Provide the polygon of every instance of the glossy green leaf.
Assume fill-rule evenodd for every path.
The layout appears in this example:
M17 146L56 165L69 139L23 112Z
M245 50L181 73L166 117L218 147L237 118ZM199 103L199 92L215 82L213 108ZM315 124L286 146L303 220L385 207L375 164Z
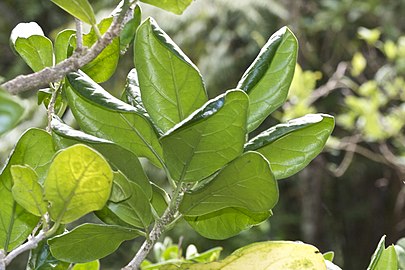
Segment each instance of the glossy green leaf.
M245 146L245 151L256 151L262 154L269 160L271 167L276 179L282 179L290 176L296 173L308 165L322 150L334 127L334 117L324 114L311 114L303 117L292 120L286 123L277 125L263 132L248 142Z
M221 270L244 269L260 269L283 270L326 270L326 266L322 255L317 248L311 245L301 243L286 241L270 241L266 242L260 242L248 245L237 250L223 260L216 262L196 264L184 264L179 267L174 265L166 267L162 267L160 270L178 269L201 270Z
M81 131L75 130L63 123L58 118L54 118L51 123L54 141L61 149L79 143L85 144L100 152L105 157L112 167L120 171L131 181L139 185L144 191L148 198L151 198L152 194L152 189L148 178L146 175L138 158L134 153L110 141L98 138L85 133Z
M100 262L97 260L89 262L85 263L83 263L75 264L72 269L73 270L99 270L100 268Z
M278 200L278 188L277 183L271 171L268 161L260 154L256 152L247 152L231 162L218 173L207 185L196 191L185 194L179 208L180 212L187 216L199 216L227 208L243 208L255 212L265 212L273 208Z
M26 23L20 23L15 26L11 33L10 38L10 44L14 46L17 39L20 38L27 38L33 35L39 35L44 36L44 33L41 27L35 22L30 22ZM13 46L12 49L14 49Z
M153 217L149 200L145 195L143 191L139 186L134 183L130 182L131 188L131 195L129 199L116 203L109 201L106 206L110 210L119 218L126 223L138 228L142 228L146 229L151 223L153 221Z
M126 51L129 45L131 44L135 37L136 31L141 22L141 16L142 18L141 10L138 4L135 6L133 18L126 23L120 34L120 48L121 54Z
M113 174L109 165L99 153L84 145L78 144L60 151L55 157L50 167L44 183L45 198L49 203L49 212L52 219L63 224L71 222L90 212L103 208L110 194L112 184Z
M112 189L109 199L109 201L116 203L123 201L130 198L132 194L131 187L131 185L128 179L119 171L113 173L114 175Z
M95 224L83 224L69 232L49 239L48 242L52 255L57 259L73 263L83 263L93 261L104 257L114 252L123 241L130 240L142 235L143 233L135 229L125 228L119 226Z
M116 225L128 228L135 227L125 222L121 219L113 212L106 206L102 209L94 212L95 214L103 223L111 225Z
M13 180L14 184L12 188L12 192L14 200L21 206L26 210L32 214L38 216L44 216L47 211L47 205L43 198L43 190L42 186L38 183L38 177L33 169L27 166L16 165L12 165L10 170Z
M120 49L119 38L114 38L110 44L93 60L81 68L82 72L83 71L95 81L99 83L106 81L113 75L117 67L119 59L120 53ZM89 47L90 47L98 40L98 36L95 31L93 26L91 30L88 34L83 35L83 45ZM101 34L103 34L107 31L114 18L110 17L102 20L97 26Z
M20 120L24 112L24 109L20 104L17 98L11 96L7 93L1 90L0 91L0 135L1 135L15 127L15 126Z
M184 218L191 227L199 234L206 238L220 240L226 239L236 235L243 231L261 223L267 219L272 215L272 211L268 211L260 213L254 213L242 208L226 208L221 210L200 216L185 216Z
M55 40L54 48L55 56L55 62L58 63L62 62L63 60L67 59L69 52L70 41L73 35L74 36L76 32L77 31L69 29L67 29L60 32L59 32Z
M67 1L63 0L50 0L54 3L67 12L71 15L86 23L91 25L95 25L96 23L96 19L91 5L90 4L87 0L71 0Z
M34 169L39 178L39 181L42 182L45 176L55 151L53 145L51 136L43 130L37 129L28 129L21 137L17 143L6 165L3 169L0 175L0 248L9 251L15 247L23 243L39 221L39 217L34 216L16 203L12 195L12 188L13 184L12 177L10 170L12 165L27 165Z
M26 38L18 37L14 45L15 49L31 69L35 72L39 71L47 67L53 66L53 46L51 40L44 36L40 35L33 35Z
M298 43L293 33L287 27L283 27L272 35L250 67L246 71L243 75L237 86L238 89L242 89L248 93L250 102L250 111L248 119L248 131L250 132L257 128L270 114L284 103L287 97L288 91L293 78L296 63L298 47Z
M135 66L138 72L141 93L143 102L154 123L165 132L184 119L194 111L199 108L207 101L207 97L201 75L197 68L191 61L170 38L156 23L153 19L147 18L138 29L134 44Z
M45 242L47 241L41 241L35 249L31 250L26 270L66 270L70 269L70 263L60 261L54 258L50 252L49 247L49 245Z
M183 13L183 12L192 2L192 0L141 0L141 2L147 3L149 4L163 9L179 15Z
M162 216L164 212L167 208L168 207L168 203L170 200L169 196L168 195L165 191L165 190L154 184L152 184L153 195L151 201L150 201L152 206L154 210L158 215L158 216Z
M367 269L368 270L397 270L398 268L398 264L397 255L394 246L392 245L387 248L385 248L385 240L386 236L384 235L379 242L375 251L373 255L370 263Z
M122 100L123 100L134 107L138 113L142 115L146 118L152 122L152 120L145 107L141 98L141 94L139 86L138 77L136 69L134 67L128 74L126 79L126 83L122 98ZM155 127L160 135L162 132L159 128L155 126Z
M207 103L164 135L161 139L164 152L164 157L171 176L176 181L182 181L191 182L198 181L210 175L232 160L240 155L245 141L247 112L248 108L248 97L243 91L237 90L230 90Z
M162 154L162 149L156 133L148 119L138 113L135 108L119 100L111 95L100 86L93 81L86 75L82 73L70 73L67 77L72 87L65 90L68 102L71 109L82 130L92 135L109 140L131 151L141 157L147 157L155 166L160 166L160 161Z

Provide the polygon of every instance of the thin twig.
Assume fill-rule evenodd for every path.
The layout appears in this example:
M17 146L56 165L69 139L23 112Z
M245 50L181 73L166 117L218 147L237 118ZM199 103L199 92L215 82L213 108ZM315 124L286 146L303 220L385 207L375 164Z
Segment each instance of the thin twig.
M152 249L156 242L160 237L165 230L167 225L171 223L177 217L178 213L178 209L181 202L183 198L184 193L187 188L186 185L179 184L173 195L172 201L160 219L156 221L150 233L145 240L141 247L138 251L134 257L122 270L134 270L139 269L141 264L145 259Z
M82 25L82 21L76 18L75 17L76 31L76 49L78 52L82 52L83 48L83 38Z
M2 84L0 87L12 94L18 94L26 91L43 88L53 82L58 82L67 74L79 69L97 57L119 34L121 30L121 24L129 7L124 5L118 17L115 17L113 22L109 28L101 38L97 40L95 44L90 49L83 52L75 51L72 56L65 60L50 68L46 68L38 72L27 75L20 75L13 79Z
M32 237L29 238L27 242L13 250L4 258L4 262L6 266L10 264L13 259L22 253L29 250L36 248L41 241L47 237L45 236L47 236L45 231L41 230L36 236ZM1 266L1 261L0 264Z
M343 78L348 66L346 62L342 62L340 63L339 63L335 72L328 81L327 83L314 90L312 94L309 98L308 101L308 105L312 104L320 98L328 95L334 90L339 88L342 78Z
M59 89L51 89L53 90L52 92L51 99L48 105L47 115L48 117L48 122L47 126L46 131L51 132L51 123L52 119L55 114L55 106L57 98L59 93Z

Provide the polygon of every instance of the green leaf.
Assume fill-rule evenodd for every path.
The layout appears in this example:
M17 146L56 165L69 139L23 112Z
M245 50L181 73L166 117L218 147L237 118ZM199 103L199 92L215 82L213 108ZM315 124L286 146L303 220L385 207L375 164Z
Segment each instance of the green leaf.
M123 201L131 197L132 194L131 189L131 185L127 178L120 171L112 173L114 174L112 189L109 199L109 201L116 203Z
M49 249L49 245L45 241L41 241L38 245L38 247L32 250L31 250L29 259L27 267L27 270L68 270L70 266L70 264L69 263L60 261L54 258L51 254Z
M107 203L106 207L116 215L120 219L126 223L138 228L142 228L146 230L153 220L153 217L149 200L145 195L143 191L139 186L134 183L130 182L131 188L131 195L129 199L117 203L110 201Z
M121 219L113 212L106 206L102 209L94 212L95 214L103 223L111 225L116 225L128 228L135 227L125 222Z
M69 87L65 92L70 107L79 125L83 131L92 135L109 140L131 151L141 157L146 157L157 166L161 165L159 159L162 157L162 150L157 135L148 119L138 113L135 108L119 100L111 95L87 76L83 73L70 73L67 77L72 88Z
M397 270L398 268L398 262L397 255L395 249L396 248L392 245L387 248L385 248L385 237L387 236L383 235L381 239L377 246L367 270Z
M45 37L41 27L35 22L31 22L29 23L20 23L13 29L10 37L10 41L12 45L15 50L23 59L34 72L36 72L43 69L43 68L53 66L53 48L52 43L49 39Z
M72 269L73 270L99 270L100 268L100 262L97 260L89 262L85 263L83 263L75 264Z
M262 213L254 213L242 208L226 208L221 210L200 216L191 216L193 217L185 216L184 218L191 227L202 236L206 238L220 240L226 239L236 235L243 231L261 223L266 220L273 214L270 210Z
M138 158L134 153L110 141L98 138L77 130L75 130L63 123L57 118L53 118L51 124L54 141L61 149L79 143L85 144L100 152L105 157L112 167L120 171L131 181L139 185L144 191L148 198L151 198L152 194L152 189L148 178L146 175Z
M329 261L332 262L334 258L334 252L332 251L330 251L323 254L324 259Z
M120 49L119 38L114 38L110 44L93 60L81 68L85 73L95 81L99 83L106 81L113 75L117 67L119 59L120 53ZM91 47L99 38L93 26L91 30L88 34L83 35L83 46ZM107 31L111 24L114 18L110 17L102 20L97 26L101 34L103 34Z
M96 19L92 7L88 1L86 0L72 0L68 1L62 0L50 0L54 3L67 12L71 15L86 23L91 25L95 25L96 23Z
M55 58L55 62L58 63L62 62L63 60L67 59L69 51L71 37L72 39L76 32L77 31L69 29L67 29L58 33L57 37L56 37L54 46Z
M234 160L221 170L207 185L196 191L185 194L179 208L180 212L187 216L199 216L227 208L243 208L255 212L265 212L273 208L276 204L278 200L278 188L277 183L271 171L268 161L260 154L256 152L247 152Z
M52 138L46 131L38 129L28 129L21 137L17 143L6 165L3 169L0 175L0 248L9 251L23 243L39 221L39 218L31 214L16 203L12 195L12 188L13 184L12 177L10 170L12 165L24 165L29 166L34 169L39 178L39 181L42 182L45 176L53 156L55 152L53 147Z
M283 270L314 270L326 270L326 266L322 255L317 248L311 245L301 243L286 241L269 241L267 242L261 242L248 245L237 250L223 260L217 262L194 264L184 264L179 267L174 265L170 266L162 267L161 270L178 269L201 270L220 270L243 269L260 269Z
M95 224L82 224L69 232L52 238L48 240L51 252L54 257L60 260L73 263L83 263L93 261L104 257L114 252L123 241L130 240L142 235L143 233L135 229L125 228L119 226Z
M138 29L134 44L135 66L138 72L140 86L143 102L154 123L165 133L176 124L183 120L207 101L207 97L201 75L197 68L191 61L170 38L156 23L153 19L148 18Z
M210 175L232 160L240 155L245 141L247 112L248 108L248 97L243 91L237 90L230 90L207 103L164 135L161 139L165 161L171 176L175 181L196 182Z
M107 162L101 155L85 145L78 144L58 152L51 165L44 183L45 198L49 203L49 212L52 219L63 224L71 222L92 211L102 209L110 195L113 176L111 169Z
M141 22L141 15L142 17L141 10L138 4L135 6L133 18L126 23L120 34L120 48L121 54L126 51L129 45L131 44L135 37L136 33L136 31Z
M15 49L31 69L35 72L39 71L47 67L53 66L53 46L51 40L44 36L38 35L33 35L27 38L18 37L14 45Z
M20 104L17 98L10 96L7 92L0 90L0 135L1 135L15 127L20 120L24 112L24 108Z
M168 195L165 191L165 190L154 184L152 184L153 193L151 201L150 201L153 208L156 213L160 216L162 216L164 212L167 208L168 207L168 203L170 200L170 199Z
M146 110L142 100L141 97L141 92L139 86L137 71L134 67L128 74L126 79L126 83L124 91L122 95L122 100L123 100L134 107L138 113L142 115L146 118L151 122L152 122L152 120L150 116ZM162 132L158 127L154 126L157 130L160 135Z
M282 179L290 176L296 173L308 165L322 150L334 127L334 117L324 114L310 114L303 117L292 120L286 123L277 125L263 132L248 142L245 146L245 151L256 151L264 155L270 162L272 171L277 179Z
M38 177L33 169L27 166L16 165L12 165L10 170L13 180L14 184L12 188L12 192L14 200L26 210L32 214L38 216L44 216L47 211L47 205L43 198L43 190L41 186L38 181Z
M250 132L257 128L269 115L284 103L287 97L289 88L293 78L296 63L298 47L298 43L295 36L287 27L283 27L272 35L250 67L246 71L243 75L236 88L244 90L248 93L250 102L250 111L248 119L248 131Z
M149 4L163 9L179 15L183 13L183 12L192 2L192 0L141 0L141 2L147 3Z

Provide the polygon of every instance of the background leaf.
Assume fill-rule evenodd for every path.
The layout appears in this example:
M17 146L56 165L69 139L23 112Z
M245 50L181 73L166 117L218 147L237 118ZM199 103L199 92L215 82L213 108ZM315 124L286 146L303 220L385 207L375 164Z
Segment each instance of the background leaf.
M29 213L15 202L12 195L12 189L13 183L10 169L12 165L27 165L34 169L39 178L39 182L43 181L55 151L53 145L51 136L46 131L34 128L28 130L21 136L0 175L0 249L5 249L5 251L10 251L15 247L23 243L39 221L39 218Z
M277 125L263 132L248 142L245 146L245 150L257 151L265 156L269 160L271 167L276 179L282 179L290 176L296 173L308 165L322 150L334 127L334 117L324 114L317 114L315 115L309 115L296 119L290 121L284 124Z
M293 33L287 27L283 27L271 36L249 68L244 73L236 88L244 90L248 93L250 102L250 111L248 119L248 131L250 132L257 128L270 114L284 103L287 97L289 88L293 78L296 63L298 47L298 43Z
M134 182L140 186L149 199L152 195L152 189L148 178L146 175L138 158L134 153L110 141L102 139L96 137L74 129L63 123L58 118L54 118L51 123L54 141L59 148L65 148L78 143L86 144L101 153L107 160L113 168L121 171L130 181Z
M69 232L52 238L48 240L51 252L54 257L60 260L73 263L81 263L90 262L104 257L114 252L123 241L133 239L143 234L141 232L135 229L125 228L118 226L95 224L82 224Z
M241 154L241 146L245 142L248 101L247 95L243 92L238 90L230 90L205 104L205 105L164 135L161 139L165 160L171 176L174 180L187 182L198 181L208 176Z
M179 15L182 14L185 9L192 3L192 0L145 0L141 0L141 2L147 3L166 10Z
M12 192L14 200L21 206L26 210L32 214L38 216L44 216L47 211L47 205L43 198L43 190L41 186L38 181L38 177L33 169L27 166L13 165L10 169L14 184L12 188Z
M93 81L86 75L82 73L72 73L67 76L68 80L71 85L65 92L70 107L82 130L92 135L109 140L131 151L141 157L147 157L155 166L160 166L159 158L162 156L162 150L156 134L150 122L144 117L137 112L135 108L115 98Z
M85 145L78 144L60 151L55 157L50 167L44 183L45 198L49 203L49 212L52 219L63 224L71 222L92 211L101 209L105 204L110 195L113 175L110 167L101 155Z
M62 0L51 0L51 1L70 14L75 17L86 23L91 25L95 25L96 23L94 12L91 6L87 0L72 0L68 1Z
M201 106L207 101L207 97L201 75L197 68L191 61L170 38L157 24L152 18L147 18L138 29L134 44L135 66L138 72L142 101L153 121L164 133L184 119Z
M208 214L200 216L185 216L184 218L191 227L198 233L204 237L211 239L220 240L226 239L236 235L243 231L261 223L267 219L272 215L272 211L268 211L260 213L256 213L240 208L225 208L218 211L212 212Z
M278 188L277 183L271 171L268 161L261 155L255 152L247 152L242 155L231 162L218 173L207 185L196 191L185 194L179 208L180 212L187 216L197 216L206 214L226 208L243 208L255 212L265 212L273 208L278 200Z
M24 112L24 109L20 104L17 99L17 98L11 96L7 93L3 91L0 88L0 135L1 135L15 127L15 126L20 120Z

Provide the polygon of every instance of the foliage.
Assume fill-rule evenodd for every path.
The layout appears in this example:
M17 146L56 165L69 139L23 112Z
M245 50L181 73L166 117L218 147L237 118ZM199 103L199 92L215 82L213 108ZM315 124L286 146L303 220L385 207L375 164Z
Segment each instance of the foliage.
M310 90L320 78L318 73L302 72L296 65L298 46L294 34L286 26L273 34L234 88L209 100L200 71L153 19L149 18L141 22L141 11L136 5L134 17L128 20L119 37L113 39L94 60L38 92L39 103L44 103L48 111L48 133L38 129L31 129L21 137L0 177L1 204L6 206L0 213L3 224L1 249L5 264L9 263L10 254L19 253L23 248L32 249L29 263L45 265L59 264L62 270L74 263L73 269L99 269L98 260L114 252L122 242L141 236L145 237L145 243L125 269L135 269L145 257L162 233L180 220L184 220L196 231L207 238L216 239L228 238L262 222L272 215L272 211L279 199L278 180L294 175L308 165L322 150L334 126L334 118L325 114L315 114L315 108L303 109L310 103L297 92L292 92L301 103L302 111L292 116L278 118L288 122L273 126L257 135L259 126L286 101L290 84ZM34 72L46 68L57 69L59 63L98 43L113 25L115 19L111 16L97 22L93 10L87 1L56 1L52 1L78 19L91 25L90 33L82 35L80 25L76 30L62 30L53 42L45 36L39 26L20 24L13 33L12 46ZM330 268L332 257L326 256L328 263L316 248L305 244L277 241L256 244L241 249L222 261L211 262L219 257L217 249L201 254L188 254L184 260L172 244L167 243L165 254L157 265L143 265L148 270L166 264L168 269L175 269L170 260L174 259L181 269L220 268L229 263L242 267L254 263L278 263L281 269L301 269L305 266L317 265L316 269ZM124 54L133 41L134 68L130 71L120 99L116 98L98 84L107 80L116 73L120 54ZM166 172L167 183L160 186L149 179L140 162L139 156ZM182 13L191 1L145 1L145 2L178 14ZM13 128L22 110L7 96L4 106L13 107L15 119L6 115L8 129ZM68 106L81 130L75 130L62 121ZM371 265L396 257L393 247L376 256ZM93 211L102 222L82 223L80 218ZM352 74L359 75L364 65L363 57L356 55L357 70ZM275 255L263 260L256 259L262 253ZM303 83L293 81L294 69L298 77ZM129 7L129 1L123 1L122 11ZM27 30L34 26L38 33ZM210 262L205 266L194 262Z

